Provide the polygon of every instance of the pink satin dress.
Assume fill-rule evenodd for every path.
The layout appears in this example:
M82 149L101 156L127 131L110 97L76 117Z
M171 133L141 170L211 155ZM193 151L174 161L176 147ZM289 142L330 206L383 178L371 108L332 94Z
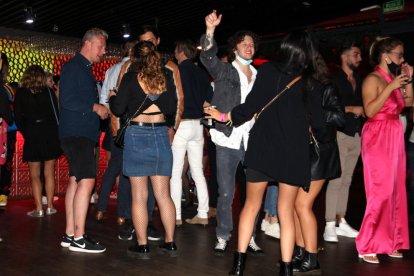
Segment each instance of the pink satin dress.
M365 187L367 202L364 218L358 235L356 239L356 246L359 254L391 254L394 250L409 249L409 238L406 184L406 157L404 141L404 132L402 124L399 119L399 114L406 105L399 89L393 91L379 112L365 123L362 132L362 155ZM388 83L392 81L391 77L377 67L377 72L381 74Z

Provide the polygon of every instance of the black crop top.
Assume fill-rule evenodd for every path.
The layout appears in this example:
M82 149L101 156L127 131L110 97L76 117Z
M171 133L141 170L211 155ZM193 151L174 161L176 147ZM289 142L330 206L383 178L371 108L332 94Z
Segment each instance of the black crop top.
M128 117L132 116L140 106L146 97L146 95L142 88L139 84L137 78L137 73L133 72L128 72L122 78L117 95L110 97L109 102L111 112L116 116L120 117L126 113ZM177 110L177 99L174 85L167 76L167 90L159 95L159 97L147 98L137 116L144 113L147 108L154 103L167 118L167 122L172 123L170 118L174 118Z

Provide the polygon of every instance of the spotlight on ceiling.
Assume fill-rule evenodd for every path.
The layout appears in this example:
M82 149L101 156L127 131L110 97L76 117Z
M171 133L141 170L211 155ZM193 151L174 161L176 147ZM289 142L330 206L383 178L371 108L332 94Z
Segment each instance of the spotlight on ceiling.
M382 7L379 5L373 5L371 6L365 7L360 9L360 12L363 12L375 9L379 9Z
M26 24L30 24L34 23L35 18L36 16L33 12L33 11L32 7L28 7L24 9L25 15L25 22Z
M303 6L309 8L311 5L312 4L308 1L303 1L301 2Z
M123 38L129 38L131 34L130 30L130 26L129 24L125 24L123 25L122 26L122 34Z

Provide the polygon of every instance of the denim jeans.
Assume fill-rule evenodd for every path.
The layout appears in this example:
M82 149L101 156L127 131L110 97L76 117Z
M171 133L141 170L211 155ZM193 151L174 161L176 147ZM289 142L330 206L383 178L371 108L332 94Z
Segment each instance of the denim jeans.
M121 172L122 168L122 156L123 150L115 146L112 141L111 146L111 157L108 164L107 168L103 176L97 206L97 211L106 211L108 203L110 194L111 191L116 178Z
M277 211L278 191L278 186L273 184L269 183L266 194L264 206L264 210L269 216L273 217L277 216Z
M240 162L243 162L245 151L243 147L238 150L216 145L217 174L218 188L219 197L218 195L217 213L216 218L217 219L216 236L228 241L231 236L231 232L233 228L232 211L232 205L234 197L237 167Z
M127 177L122 174L123 160L123 149L115 146L112 141L111 146L111 158L108 164L107 169L103 177L97 208L98 211L102 211L106 210L108 204L109 196L113 184L115 180L118 175L120 176L119 181L117 202L118 216L130 219L131 217L131 208L132 204L131 193L131 189L128 177ZM151 185L149 185L148 208L148 214L149 220L151 220L153 211L155 204L155 200L152 189Z
M182 173L184 164L185 154L187 153L191 175L195 183L197 190L198 206L197 210L198 212L197 216L203 218L208 218L207 214L209 209L209 198L206 180L204 174L202 159L203 159L203 148L204 144L203 127L200 123L199 119L195 120L182 120L174 137L174 140L172 144L173 160L172 175L170 182L171 195L176 209L176 219L181 220Z

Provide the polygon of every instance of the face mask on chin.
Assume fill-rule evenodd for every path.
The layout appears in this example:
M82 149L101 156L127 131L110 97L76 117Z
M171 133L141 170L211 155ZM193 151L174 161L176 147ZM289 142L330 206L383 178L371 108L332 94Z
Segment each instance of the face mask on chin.
M244 65L250 65L253 61L252 59L248 60L245 59L241 57L236 53L235 52L236 59L241 63Z

